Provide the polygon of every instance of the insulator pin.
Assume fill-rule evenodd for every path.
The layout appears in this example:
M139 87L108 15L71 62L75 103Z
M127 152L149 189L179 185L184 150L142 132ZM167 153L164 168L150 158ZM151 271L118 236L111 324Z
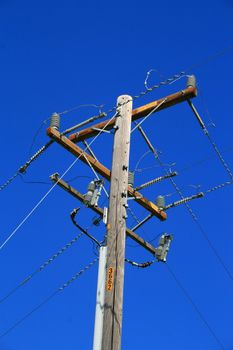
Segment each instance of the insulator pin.
M58 130L59 130L60 124L60 115L57 113L53 113L50 120L50 127L54 128Z

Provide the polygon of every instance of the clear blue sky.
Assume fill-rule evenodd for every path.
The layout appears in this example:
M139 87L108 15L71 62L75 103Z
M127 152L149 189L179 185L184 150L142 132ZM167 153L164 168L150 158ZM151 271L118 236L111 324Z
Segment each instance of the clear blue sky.
M178 2L168 1L164 2L146 1L139 3L122 1L112 5L105 1L79 3L79 1L59 1L41 2L1 0L0 4L1 104L1 163L0 182L4 183L28 158L33 138L32 153L47 141L45 122L35 140L35 135L42 122L55 111L59 112L81 104L104 104L106 110L114 105L118 96L125 93L134 95L143 90L146 73L151 68L158 70L150 78L149 84L153 84L183 70L196 75L199 91L198 97L193 100L229 166L233 170L232 113L233 49L215 57L215 53L233 45L233 2L229 0L213 1ZM125 277L122 350L183 349L213 350L221 349L205 324L163 264L154 264L149 269L141 270L126 265ZM144 238L152 240L162 232L173 233L174 239L168 259L168 264L226 350L233 350L232 324L233 320L233 283L183 205L168 212L168 220L162 224L155 217L139 231ZM97 264L75 282L6 336L0 339L0 350L30 349L87 350L92 349L97 272ZM177 163L173 168L179 172L176 182L186 196L197 192L191 185L200 185L203 191L230 179L226 173L187 105L183 103L153 116L143 124L155 147L161 151L161 158L164 163ZM78 233L69 218L69 212L80 203L56 187L42 204L0 252L1 298ZM76 244L0 306L0 334L3 333L95 257L91 242L83 237ZM229 186L190 203L206 234L229 270L233 275L232 234L232 207L233 187ZM52 185L25 183L18 177L10 186L0 192L1 210L1 243L8 236ZM58 145L54 145L29 168L24 181L49 182L49 175L55 172L63 173L75 158ZM66 180L79 176L71 184L84 194L89 180L93 177L90 168L78 162L66 176ZM135 174L136 185L161 175L163 171L148 154L140 164L140 168L151 168ZM92 146L101 162L110 167L111 159L112 135L103 135ZM136 107L184 88L185 78L169 86L161 88L134 102ZM91 107L64 114L60 127L64 129L97 113L96 108ZM130 165L132 170L147 148L136 131L132 137ZM126 258L143 262L152 258L146 251L127 240ZM151 187L143 193L153 201L158 194L169 194L175 192L168 181ZM94 215L86 208L79 213L79 223L84 227L90 226ZM102 224L97 228L93 228L89 231L100 240L104 235L106 227ZM140 220L145 216L146 211L130 202L131 207ZM177 194L166 198L168 203L178 199ZM135 224L129 213L128 227ZM102 193L101 204L106 199Z

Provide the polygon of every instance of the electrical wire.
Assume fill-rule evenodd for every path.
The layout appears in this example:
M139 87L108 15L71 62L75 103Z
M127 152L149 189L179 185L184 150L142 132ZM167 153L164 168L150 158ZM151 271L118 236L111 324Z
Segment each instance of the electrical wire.
M99 259L98 257L91 262L74 275L74 276L61 286L51 294L39 304L29 312L16 322L13 325L0 335L0 339L1 339L7 335L17 327L21 324L33 314L46 304L53 298L58 294L61 292L77 279L85 272L93 266Z
M199 230L217 259L224 270L232 282L233 282L233 276L232 274L226 265L206 232L200 223L199 219L197 217L192 209L188 203L184 202L184 204L194 222L195 222ZM186 200L182 193L180 189L175 182L173 178L170 177L169 180L182 200ZM155 150L153 146L152 146L151 150L156 160L161 166L162 168L163 164L163 163L158 155L154 150ZM146 142L148 146L148 138L146 135L145 131L142 131L139 127L139 131L145 141L147 141ZM165 173L168 174L168 173L165 169Z
M53 262L75 243L80 239L83 234L84 233L81 233L75 237L70 241L67 243L55 253L41 265L30 274L26 277L17 285L12 289L3 297L0 300L0 304L4 302L6 300L16 292L22 287L26 285L34 276L41 272Z
M20 228L29 218L35 211L43 202L53 190L57 185L57 184L71 169L77 162L84 153L86 150L85 148L82 152L70 165L63 173L60 177L53 185L37 203L25 217L20 223L9 235L3 242L0 246L0 251L16 233ZM89 145L93 144L107 126L112 120L115 117L113 116L104 127L103 129L99 131L99 132L92 140Z
M213 156L209 156L195 162L180 169L178 170L179 174L183 173L183 172L191 169L203 163L208 161L213 158L215 157ZM216 185L209 189L202 191L206 194L213 192L217 190L233 184L233 181L226 181L224 182ZM144 168L135 168L134 172L142 173L142 172L160 167L157 165L148 167ZM191 184L183 186L181 188L182 190L184 187L189 186L197 189L197 191L200 190L201 185L200 184L198 185ZM164 195L164 197L169 197L175 194L177 194L177 191ZM163 162L163 166L167 167L171 167L175 165L176 165L176 163L168 164L164 164ZM226 152L232 152L233 148L231 147L226 150ZM149 151L145 152L147 153L147 154L152 152Z
M214 245L206 232L202 226L200 222L190 205L186 202L184 202L184 204L189 213L193 220L196 224L199 229L199 230L211 249L217 259L222 267L225 271L228 276L233 283L233 276L232 274L221 257ZM185 199L181 191L173 179L173 178L168 179L170 180L173 186L174 187L181 198L182 200L186 200Z
M169 265L166 263L165 265L168 271L172 277L175 281L177 285L181 290L200 318L207 328L215 340L219 347L220 348L223 350L225 350L225 348L223 344L212 328L209 323L206 319L193 299L187 290L188 289L185 289L183 285L177 277L176 275Z
M76 110L80 109L80 108L93 107L99 110L99 114L101 115L102 113L102 109L104 106L105 105L87 104L80 104L82 105L78 105L69 109L65 110L62 112L57 113L60 117L66 114ZM35 143L36 139L41 131L42 127L47 124L51 117L46 118L48 119L43 120L43 121L41 124L33 137L31 145L30 144L29 155L30 155L32 151L32 149Z
M167 98L164 99L150 112L138 123L137 124L131 131L131 135L137 128L139 128L140 125L146 121L144 120L146 120L162 105L166 102Z
M156 72L159 76L162 81L163 77L161 73L156 69L153 68L151 69L146 73L146 77L144 83L144 87L145 85L146 90L149 90L148 86L148 82L149 78L152 73L152 72Z
M100 180L100 178L88 159L84 153L84 156L89 166L97 179L98 180ZM95 160L98 162L98 160L94 153L90 147L90 145L86 142L84 142L84 144L87 149ZM109 195L104 185L102 186L107 198L109 198Z
M23 176L21 175L23 174L20 174L20 178L23 183L28 184L37 184L50 185L51 187L51 182L41 181L43 180L37 180L29 181L25 180Z
M94 237L88 233L88 231L84 229L79 225L75 219L76 216L80 208L77 208L75 209L71 212L70 217L72 221L73 224L84 234L90 239L98 246L101 247L101 245L99 241Z
M211 54L203 59L202 59L198 62L192 65L186 69L186 72L191 71L194 69L196 69L212 61L218 57L222 56L229 52L233 50L233 45L231 45L224 48L223 49L218 51L213 54Z
M142 226L142 221L139 221L138 217L136 215L132 209L131 209L129 205L127 208L128 211L132 217L135 223L137 223L135 227L131 228L132 231L138 230L137 229ZM138 244L131 244L127 243L127 246L130 247L137 248L135 247L139 247L141 246L137 243ZM142 232L144 233L145 237L147 236L147 232L142 228ZM153 215L154 214L151 214L151 218ZM147 221L146 219L145 223Z
M92 107L97 108L99 110L99 114L102 114L103 113L102 110L104 106L102 103L102 105L90 104L80 104L82 105L78 105L71 108L58 113L61 116L66 114L77 110L81 108Z
M205 193L211 193L217 190L221 189L225 187L233 184L233 181L227 181L221 184L219 184L205 191Z
M24 173L30 164L36 159L53 143L53 140L51 140L43 146L36 152L34 156L33 156L22 166L19 169L16 173L3 184L0 187L0 191L7 187L8 185L12 183L15 178L19 175L19 172ZM137 99L162 86L168 85L179 77L184 75L184 72L180 72L182 73L177 74L172 77L165 80L145 91L140 92L139 94L132 97L132 101L133 100ZM97 116L91 118L86 121L89 122L104 117L113 112L117 110L117 106L113 106L113 107L106 111L107 112L102 112ZM62 115L67 113L73 110L78 109L81 105L65 111L59 113L59 115ZM77 126L70 128L63 132L63 134L70 132L75 129L77 129L80 125L79 123ZM161 104L156 107L154 111L158 108ZM127 101L123 103L126 104L130 101ZM43 123L48 120L47 118ZM81 124L84 125L85 121ZM82 106L86 106L88 105L84 105ZM91 106L95 106L97 105L93 105Z
M184 71L179 72L181 73L176 74L170 78L167 79L149 88L147 87L146 91L141 91L138 95L134 95L131 100L134 100L146 95L154 90L163 86L169 85L178 80L184 76L187 76L187 72L193 69L193 68L197 68L211 61L217 57L225 55L227 53L233 49L233 45L231 45L219 51L214 54L210 55L204 59L197 63L189 67ZM13 176L8 179L5 183L0 186L0 191L12 183L14 179L18 176L18 172L16 172ZM59 113L60 115L68 113L81 107L82 106L87 106L89 105L80 105L72 108ZM101 113L106 115L115 111L118 107L114 106L104 113ZM93 104L90 104L89 106L100 107L100 111L102 109L103 105L98 106ZM129 101L124 102L128 104Z
M193 103L189 100L187 100L188 104L193 112L199 123L205 135L208 139L217 156L219 159L225 170L228 174L231 180L233 181L233 175L229 167L223 157L220 151L215 142L211 136L208 129L207 128L199 114Z
M29 166L41 155L54 143L54 140L49 140L48 142L35 152L33 156L31 156L29 160L24 163L11 178L8 179L4 184L0 186L0 191L2 190L13 182L13 180L21 174L25 174L26 171ZM62 132L61 135L65 135L72 131L76 130L81 127L95 120L105 117L106 115L107 114L103 113L96 116L94 116ZM104 129L105 128L101 129L104 130Z
M127 259L125 259L125 263L126 262L131 265L135 267L141 268L145 268L149 267L156 262L158 261L155 259L151 261L147 261L142 263L140 263Z

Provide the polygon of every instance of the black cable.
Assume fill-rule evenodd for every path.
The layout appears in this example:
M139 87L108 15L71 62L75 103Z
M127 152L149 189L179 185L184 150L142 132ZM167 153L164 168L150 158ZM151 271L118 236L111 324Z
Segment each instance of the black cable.
M180 281L172 270L170 266L166 263L165 265L168 271L175 281L178 286L182 291L185 296L190 303L192 305L199 317L208 329L211 334L214 338L216 342L222 350L226 350L224 346L204 316L201 312L196 304L188 292L184 287Z
M75 218L80 208L77 208L75 209L71 212L70 217L74 225L84 234L94 242L100 247L101 247L101 245L99 241L87 232L88 231L84 229L76 222Z

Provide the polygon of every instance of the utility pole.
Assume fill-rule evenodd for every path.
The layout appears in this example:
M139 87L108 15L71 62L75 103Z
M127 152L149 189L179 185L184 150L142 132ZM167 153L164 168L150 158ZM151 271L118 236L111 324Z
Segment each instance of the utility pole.
M152 217L157 217L161 222L167 219L166 210L175 206L196 198L200 198L204 194L198 194L173 203L166 206L155 203L137 191L147 186L178 174L174 173L151 180L134 188L128 185L128 177L129 157L131 122L196 97L197 91L194 80L189 77L186 88L175 93L132 110L132 98L126 95L120 96L117 102L117 116L72 134L67 137L64 133L60 133L58 127L55 128L53 124L47 129L47 133L50 138L92 168L102 177L111 182L106 237L104 245L100 249L100 260L97 293L96 316L93 350L120 350L121 346L124 274L125 254L125 239L126 235L135 241L153 255L159 261L165 262L172 236L165 234L160 237L157 249L134 232ZM115 129L112 164L111 171L97 160L92 152L88 153L77 144L98 135L100 131ZM126 221L127 195L134 199L136 203L148 211L149 215L145 218L132 229L126 228ZM51 180L75 198L83 203L85 202L85 196L67 183L57 173L51 176ZM95 205L88 207L100 216L104 216L104 209ZM143 136L150 150L154 153L154 149L143 131ZM73 127L68 130L73 132L77 127ZM137 263L132 262L132 265L138 266Z
M122 320L123 291L124 277L125 251L126 221L127 194L128 186L128 178L129 156L132 108L132 99L129 95L124 95L119 97L117 101L118 109L118 115L116 120L112 162L111 180L107 229L107 247L106 280L106 284L104 308L103 337L102 335L102 350L119 350L121 346Z
M98 282L97 283L96 303L95 324L94 331L93 350L101 350L102 343L103 325L104 307L105 285L106 274L105 272L106 268L106 264L107 246L102 246L101 248L100 246L99 257Z

